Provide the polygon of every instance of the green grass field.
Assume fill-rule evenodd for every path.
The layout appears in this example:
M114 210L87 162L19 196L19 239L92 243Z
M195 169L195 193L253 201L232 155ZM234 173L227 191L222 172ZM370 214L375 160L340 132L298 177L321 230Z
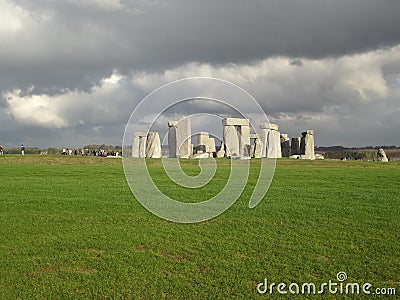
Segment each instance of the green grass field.
M181 224L169 222L152 215L135 200L126 182L121 160L91 157L31 156L6 156L0 156L0 299L259 299L282 298L278 293L261 295L256 292L257 284L267 278L269 282L300 283L337 281L336 274L342 271L348 274L347 282L370 283L376 288L396 288L397 298L400 293L400 163L278 160L274 178L268 193L256 208L248 209L247 204L256 179L259 161L253 159L250 179L245 190L237 202L228 210L217 218L197 224ZM162 191L182 200L203 199L218 192L228 175L228 160L220 160L215 182L204 188L197 190L175 187L164 176L160 160L151 160L148 165ZM314 299L371 298L360 295L332 295L325 291L324 295L307 296ZM187 174L196 175L199 170L196 159L183 162Z

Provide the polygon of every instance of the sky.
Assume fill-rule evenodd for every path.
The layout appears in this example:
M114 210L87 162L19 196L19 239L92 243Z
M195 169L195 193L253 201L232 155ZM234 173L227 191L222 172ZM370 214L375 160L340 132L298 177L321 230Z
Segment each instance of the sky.
M80 147L87 144L106 144L121 145L126 124L137 104L152 91L169 82L190 77L212 77L228 81L244 89L257 100L271 122L279 125L280 131L294 138L307 129L315 129L315 142L317 146L341 145L345 146L400 145L400 4L399 0L275 0L236 1L232 0L209 1L95 0L34 0L0 0L0 143L7 147L15 147L21 144L30 147ZM166 112L166 118L176 119L191 112L187 107ZM198 104L209 114L213 107L207 102Z

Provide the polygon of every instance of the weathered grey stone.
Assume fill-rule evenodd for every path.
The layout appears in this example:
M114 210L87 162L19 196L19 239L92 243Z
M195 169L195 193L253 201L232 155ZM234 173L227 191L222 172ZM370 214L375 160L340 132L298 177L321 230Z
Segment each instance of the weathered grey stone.
M139 137L135 131L133 138L132 147L132 151L131 156L134 157L139 157L139 151L140 139L140 135ZM65 153L65 149L63 149L63 154Z
M194 154L202 153L206 152L206 146L204 145L196 145L198 146L194 147Z
M225 147L226 155L227 157L238 156L250 156L250 132L249 121L248 119L234 118L226 118L222 120L223 128L223 135Z
M250 134L250 139L253 139L254 141L253 145L251 145L250 152L250 157L257 158L261 158L262 156L262 143L260 138L258 134L254 133Z
M261 158L262 156L263 143L262 142L258 137L256 140L255 138L254 151L253 157L256 158Z
M255 144L254 144L250 146L250 157L254 157L255 149Z
M216 154L216 157L219 158L224 157L225 155L225 146L223 142L221 142L221 145L219 150Z
M267 129L274 130L278 131L279 127L277 124L265 123L261 123L260 126L261 129Z
M261 141L263 145L261 155L263 156L261 157L266 157L266 142L268 138L268 134L270 130L268 129L261 129L260 136L259 140Z
M206 132L201 132L197 134L198 140L197 138L198 147L203 146L205 147L204 152L211 153L212 153L216 152L215 141L215 139L214 138L210 138L208 133Z
M291 155L300 155L301 151L300 153L301 138L300 137L296 137L291 139Z
M208 150L206 146L206 149L209 154L210 153L215 153L216 151L215 139L211 137L210 137L208 141Z
M149 158L161 158L161 144L159 134L158 132L149 132L147 136L146 145L146 157Z
M384 150L382 149L384 148L380 148L378 151L377 156L377 160L381 162L388 162L388 159Z
M267 152L267 158L280 158L282 157L280 139L280 135L279 131L274 130L270 130L268 137L267 144L267 148L266 146Z
M250 139L259 139L259 138L258 134L254 133L251 133L250 135Z
M177 121L169 121L168 126L170 127L168 135L168 141L170 153L170 157L187 158L192 154L191 141L191 133L190 120L187 118L182 118Z
M315 159L314 140L314 130L308 130L304 132L302 132L302 134L300 148L300 152L302 160L303 159L309 159L313 160Z
M223 121L223 126L249 126L249 121L248 119L238 118L224 118Z
M176 124L179 122L177 121L168 121L168 127L172 127L177 125Z
M177 158L178 157L177 138L177 127L173 126L170 126L168 133L168 143L169 153L169 157L173 158ZM168 125L170 125L170 122L168 122Z
M306 130L305 133L307 134L314 135L314 130Z
M197 145L202 145L206 146L206 145L208 142L209 137L209 133L207 132L201 132L197 133Z
M278 130L278 125L275 124L263 123L259 125L261 129L261 134L260 139L263 145L262 156L262 157L273 158L280 158L282 157L281 148L280 138L280 134Z
M245 125L238 127L239 139L239 155L242 156L250 156L250 127L248 126L243 126Z
M147 134L143 132L134 132L133 142L132 147L132 157L141 158L145 158L146 156L146 148Z
M281 134L280 137L281 147L282 157L289 157L290 155L291 150L290 145L290 140L287 134Z
M223 135L224 143L225 147L226 157L237 156L239 156L239 140L238 133L236 127L232 125L233 126L224 126L223 129Z
M194 155L190 157L193 158L199 158L197 159L204 158L210 158L210 154L208 153L196 153L198 154L194 154Z

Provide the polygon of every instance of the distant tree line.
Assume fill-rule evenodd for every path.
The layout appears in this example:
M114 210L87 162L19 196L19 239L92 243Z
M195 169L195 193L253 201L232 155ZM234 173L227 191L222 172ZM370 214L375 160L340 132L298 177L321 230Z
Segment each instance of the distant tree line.
M389 146L383 145L381 146L369 146L357 147L353 147L333 146L325 146L315 147L315 150L318 151L326 152L333 151L337 151L356 150L377 150L381 148L384 149L400 149L400 147L394 146L395 145Z
M377 153L379 148L383 148L389 158L400 158L400 147L394 146L374 146L358 147L348 148L340 146L331 146L329 147L316 147L315 150L317 153L321 153L325 158L330 159L338 159L349 158L353 160L372 160L377 159Z
M91 154L93 151L104 150L108 152L117 152L117 150L120 154L122 150L121 146L106 145L104 144L100 145L94 144L89 144L91 145L86 145L81 147L75 148L67 148L69 147L61 148L57 148L53 147L47 148L42 149L37 147L26 147L25 150L25 154L33 154L38 155L42 154L55 155L61 155L63 149L83 149L87 150L87 148ZM20 154L22 150L18 147L19 148L4 148L4 154Z
M372 152L346 151L328 151L323 154L325 158L330 159L338 159L349 158L353 160L357 160L372 159L374 158L374 154Z

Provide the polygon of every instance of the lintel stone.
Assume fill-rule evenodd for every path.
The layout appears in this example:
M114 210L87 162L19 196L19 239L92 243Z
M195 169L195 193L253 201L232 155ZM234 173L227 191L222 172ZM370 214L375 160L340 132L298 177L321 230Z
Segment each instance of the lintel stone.
M261 123L260 126L261 129L268 129L278 131L279 127L277 124L265 123Z
M251 135L250 133L250 138L253 139L259 139L259 138L258 134L254 133L252 133Z
M223 126L249 126L249 119L239 118L224 118L223 121Z

